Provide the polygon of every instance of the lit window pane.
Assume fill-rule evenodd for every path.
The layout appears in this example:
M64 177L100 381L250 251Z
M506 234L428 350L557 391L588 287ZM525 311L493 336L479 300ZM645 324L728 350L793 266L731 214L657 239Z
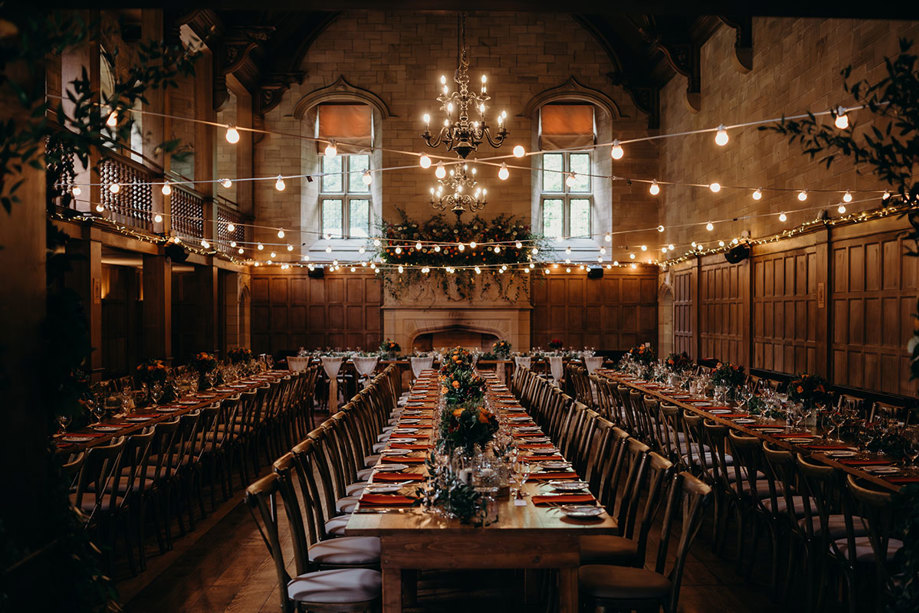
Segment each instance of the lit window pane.
M543 192L563 192L563 176L561 172L563 169L563 154L543 154Z
M560 199L545 199L543 202L543 235L548 238L553 238L563 236L563 201Z
M585 153L571 153L569 159L570 167L570 171L576 174L574 185L569 188L569 192L576 192L581 193L590 192L590 155Z
M360 193L369 193L370 187L364 184L362 178L363 171L369 168L369 155L349 155L349 171L348 178L349 192Z
M349 203L350 207L349 211L350 237L365 237L369 236L370 219L370 204L368 199L352 199Z
M590 199L572 198L570 201L570 236L575 237L588 237L590 233Z
M322 171L323 175L322 180L321 191L325 193L341 193L343 190L342 178L341 174L342 168L342 156L329 157L325 155L321 156L322 164Z
M322 201L322 230L323 234L329 233L334 237L338 237L342 236L342 201L339 199L327 199Z

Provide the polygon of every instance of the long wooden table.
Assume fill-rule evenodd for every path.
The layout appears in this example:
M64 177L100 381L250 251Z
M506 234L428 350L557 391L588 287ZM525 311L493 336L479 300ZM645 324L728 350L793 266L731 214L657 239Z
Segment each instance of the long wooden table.
M708 420L721 424L740 432L747 436L754 436L768 442L773 446L803 454L819 462L839 469L882 488L895 491L907 483L919 481L919 472L911 469L891 477L895 482L881 476L872 474L858 467L836 459L818 450L808 448L808 444L791 443L783 437L777 437L755 426L763 426L786 427L786 422L777 420L757 418L756 424L739 424L731 419L709 411L704 407L673 396L682 394L676 394L666 389L665 385L640 381L613 371L601 369L598 374L609 379L614 383L624 385L634 390L703 417ZM886 459L884 455L866 453L862 459L880 461ZM812 429L809 435L823 436L826 432ZM811 444L819 444L816 438Z
M532 496L540 491L540 483L532 479L522 487L525 497L521 500L498 501L498 521L485 527L473 527L417 507L393 509L363 509L360 504L347 523L346 534L376 536L381 539L381 567L383 578L383 612L396 613L402 610L403 572L427 569L557 569L559 576L559 609L561 613L576 613L578 609L578 568L580 561L579 537L588 534L614 534L618 532L615 520L605 514L600 519L589 521L569 520L556 508L535 506ZM436 400L440 385L432 371L416 380L412 397ZM522 411L505 386L494 381L489 384L490 393L499 394L504 407ZM424 464L412 464L406 472L425 473ZM423 439L433 444L434 432L433 428L425 431ZM424 395L417 392L424 389L437 390ZM390 445L398 443L399 438L390 438ZM414 489L418 484L406 487L406 492ZM413 435L420 439L415 444L423 442L421 435ZM426 450L412 455L423 456Z
M106 419L100 424L93 424L63 435L54 435L53 440L56 453L74 453L95 446L108 444L112 439L128 435L163 421L172 421L180 416L208 406L229 397L278 381L292 372L285 370L267 372L190 396L155 407L147 407L135 411L129 415L121 415ZM69 442L65 440L72 437L84 437L90 440ZM111 430L100 431L99 427Z

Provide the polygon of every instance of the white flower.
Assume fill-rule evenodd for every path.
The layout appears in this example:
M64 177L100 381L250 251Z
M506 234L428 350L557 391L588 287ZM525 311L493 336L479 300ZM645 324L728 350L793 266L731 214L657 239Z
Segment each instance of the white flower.
M919 342L919 336L914 335L909 341L907 345L907 350L912 356L916 347Z

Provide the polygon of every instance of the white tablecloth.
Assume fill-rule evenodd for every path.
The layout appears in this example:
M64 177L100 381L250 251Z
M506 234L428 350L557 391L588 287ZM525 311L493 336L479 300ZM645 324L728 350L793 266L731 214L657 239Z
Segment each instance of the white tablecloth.
M343 358L339 357L322 356L321 361L326 374L331 379L336 378L342 364Z
M604 358L601 356L591 356L589 357L584 357L584 362L587 369L590 374L594 373L598 369L602 367L603 362Z
M424 370L428 370L432 368L434 359L433 357L411 357L410 360L414 377L417 378Z
M311 358L309 357L305 357L289 356L287 359L288 369L294 371L304 371L308 368Z
M375 356L370 357L353 357L352 361L358 373L363 376L370 376L374 371L377 365L379 358Z
M527 356L515 356L515 367L529 370L531 363L531 357Z
M562 378L563 370L562 356L553 356L548 358L550 369L551 374L554 380L557 382Z

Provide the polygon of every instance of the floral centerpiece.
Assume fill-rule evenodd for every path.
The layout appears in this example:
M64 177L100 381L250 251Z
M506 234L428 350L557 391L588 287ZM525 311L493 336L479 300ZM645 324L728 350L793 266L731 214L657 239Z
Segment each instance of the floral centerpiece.
M173 386L169 381L169 371L163 360L153 359L148 359L138 364L135 370L135 381L139 384L145 384L150 388L156 385L160 386L162 390L162 396L156 401L161 402L171 402L176 399L177 394Z
M199 376L199 389L208 389L212 383L216 383L212 377L210 381L208 375L216 370L217 366L217 360L213 355L206 352L202 352L195 354L190 364Z
M511 345L508 341L504 340L500 340L493 344L493 354L501 359L507 359L510 355L512 349Z
M743 385L746 380L746 375L744 371L744 367L733 363L726 363L718 362L712 371L711 380L712 384L716 387L724 387L733 390Z
M789 383L787 392L790 400L801 403L808 408L814 408L818 406L826 405L830 404L830 396L828 392L828 385L825 379L818 375L808 373L804 373Z
M496 416L484 406L481 398L470 400L447 408L443 411L440 426L439 443L445 451L451 453L456 449L462 448L465 454L470 456L474 454L476 447L483 448L491 441L499 427Z
M252 351L248 348L244 347L235 347L227 350L227 356L231 364L236 364L247 363L253 360L254 358Z
M685 351L681 353L670 353L665 361L667 368L674 372L683 372L692 368L695 365L693 361Z
M401 352L401 346L397 343L391 339L387 339L381 343L379 349L381 354L391 357L395 357L395 355Z
M632 347L629 351L629 355L630 359L644 367L650 366L654 361L656 357L654 351L649 343L644 343L640 345Z
M443 363L439 371L441 376L448 376L452 374L455 369L467 369L472 370L472 354L467 350L459 346L448 351L444 356Z
M418 488L417 493L419 498L426 507L439 510L448 516L457 518L463 524L475 523L472 521L483 512L485 502L484 498L467 482L460 478L460 475L451 463L438 462L432 453L426 461L428 475L425 488Z
M454 368L452 372L441 377L442 391L445 400L445 404L449 407L472 401L480 401L484 396L486 389L485 380L469 368Z
M563 345L563 341L559 339L553 339L549 341L548 346L551 349L555 351L562 349Z

